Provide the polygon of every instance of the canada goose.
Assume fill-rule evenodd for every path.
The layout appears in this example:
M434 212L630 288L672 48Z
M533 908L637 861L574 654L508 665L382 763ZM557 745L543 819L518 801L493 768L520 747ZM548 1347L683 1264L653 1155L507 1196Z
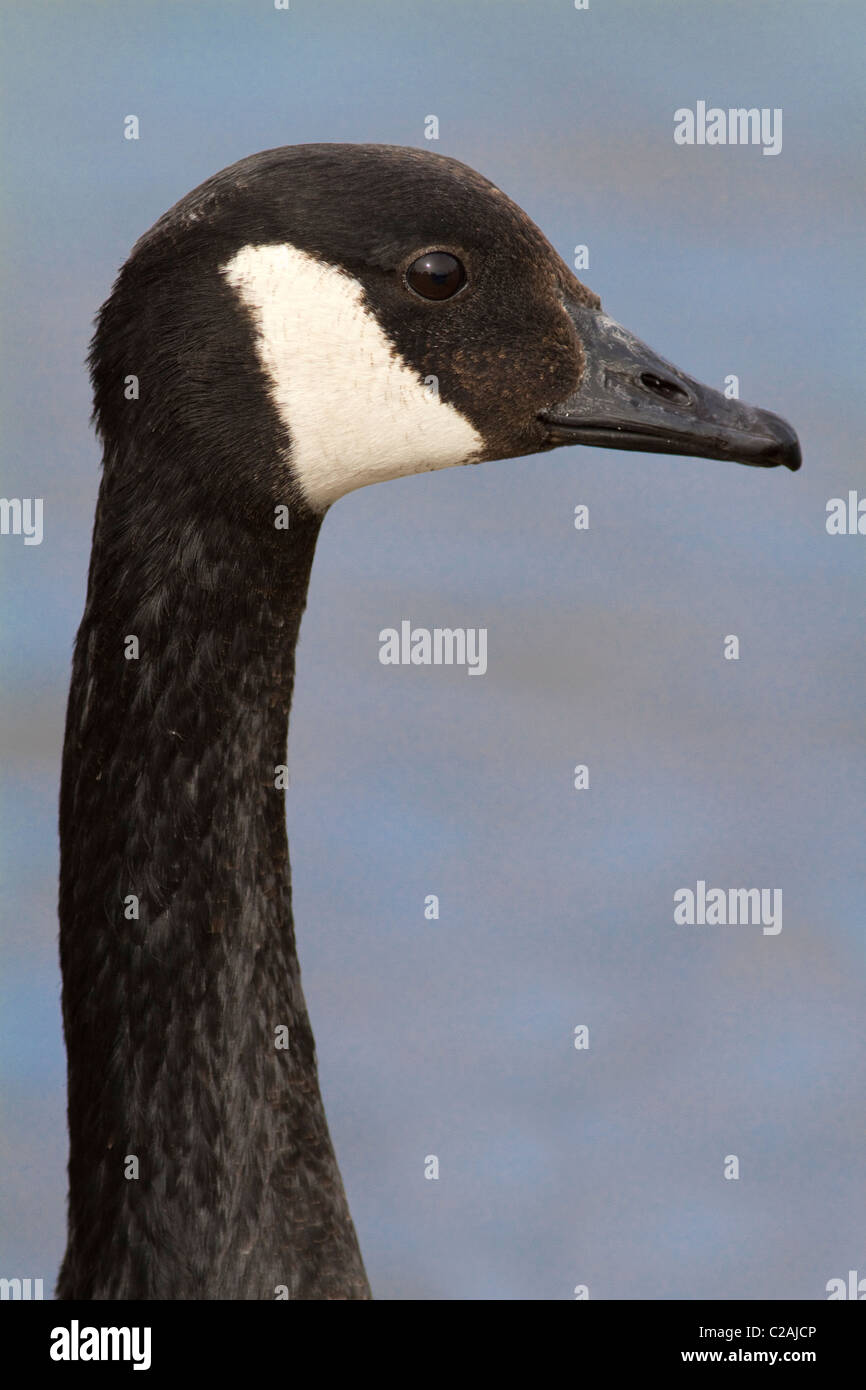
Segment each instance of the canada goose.
M799 468L797 436L780 418L726 398L682 374L606 316L522 210L475 171L449 158L400 147L322 144L269 150L233 164L182 199L136 244L100 314L90 358L104 467L95 522L86 605L75 648L62 774L60 921L70 1140L69 1241L56 1292L64 1299L367 1299L370 1292L327 1127L294 941L284 799L274 772L285 760L295 649L319 527L328 508L341 495L371 482L459 464L524 455L572 442ZM274 1045L284 1025L290 1045Z

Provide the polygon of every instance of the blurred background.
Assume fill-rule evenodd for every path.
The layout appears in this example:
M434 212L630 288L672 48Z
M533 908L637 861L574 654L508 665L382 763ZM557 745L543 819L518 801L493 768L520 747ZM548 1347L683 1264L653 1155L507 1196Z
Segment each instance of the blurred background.
M0 1275L54 1280L65 1240L65 1077L56 946L57 792L70 653L83 602L99 463L84 362L93 317L136 238L176 199L214 171L257 149L310 141L370 141L427 147L474 165L525 208L571 265L576 244L589 247L588 282L609 312L682 369L718 388L735 373L742 398L787 416L801 434L801 473L585 448L391 482L341 499L324 523L299 650L288 811L299 949L331 1128L375 1295L384 1299L570 1299L580 1283L597 1299L824 1298L828 1279L866 1270L864 820L864 537L826 534L827 499L864 494L862 8L827 0L557 3L292 0L287 12L259 2L12 5L2 4L2 496L44 498L44 543L0 536L0 844L2 848ZM405 618L420 626L488 627L489 671L380 666L378 631ZM697 883L782 889L784 930L674 926L673 892ZM673 112L697 104L783 108L783 148L675 146ZM739 635L740 661L722 659L725 635ZM574 764L589 765L590 789L573 790ZM439 894L440 920L424 920L424 897ZM140 117L140 140L122 138L127 114ZM590 529L574 530L576 504L589 506ZM439 1156L440 1180L424 1180L427 1154ZM439 141L424 140L426 116L439 117ZM729 1154L740 1158L739 1181L722 1176ZM589 1050L572 1045L578 1024L590 1028Z

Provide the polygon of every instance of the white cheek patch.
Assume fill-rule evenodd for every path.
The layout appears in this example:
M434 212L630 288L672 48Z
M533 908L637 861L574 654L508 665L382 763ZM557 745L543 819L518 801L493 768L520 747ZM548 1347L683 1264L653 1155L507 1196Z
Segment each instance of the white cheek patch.
M462 414L429 390L422 378L402 361L364 300L362 286L348 274L290 245L244 246L221 271L255 317L258 355L270 384L272 398L291 439L291 465L310 507L323 511L341 495L371 483L469 462L482 451L482 439Z

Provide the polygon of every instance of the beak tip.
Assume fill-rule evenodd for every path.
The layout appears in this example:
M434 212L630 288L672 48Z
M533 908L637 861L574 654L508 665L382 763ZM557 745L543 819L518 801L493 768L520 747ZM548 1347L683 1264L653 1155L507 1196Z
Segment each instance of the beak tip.
M795 473L803 466L798 436L789 423L778 415L732 398L685 375L608 317L585 306L568 302L565 306L585 353L584 373L572 395L539 413L548 444L576 443L599 447L681 455L734 462L761 469L782 466Z
M794 473L802 467L802 455L799 440L795 431L785 419L770 412L761 412L769 425L774 444L771 459L773 465L783 465Z

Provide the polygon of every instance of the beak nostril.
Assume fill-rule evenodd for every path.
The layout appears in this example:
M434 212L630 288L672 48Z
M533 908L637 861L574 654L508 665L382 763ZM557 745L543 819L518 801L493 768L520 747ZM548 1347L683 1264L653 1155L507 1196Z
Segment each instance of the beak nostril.
M669 379L662 378L650 372L643 372L640 376L641 383L650 391L666 400L686 404L690 401L689 393L683 388Z

